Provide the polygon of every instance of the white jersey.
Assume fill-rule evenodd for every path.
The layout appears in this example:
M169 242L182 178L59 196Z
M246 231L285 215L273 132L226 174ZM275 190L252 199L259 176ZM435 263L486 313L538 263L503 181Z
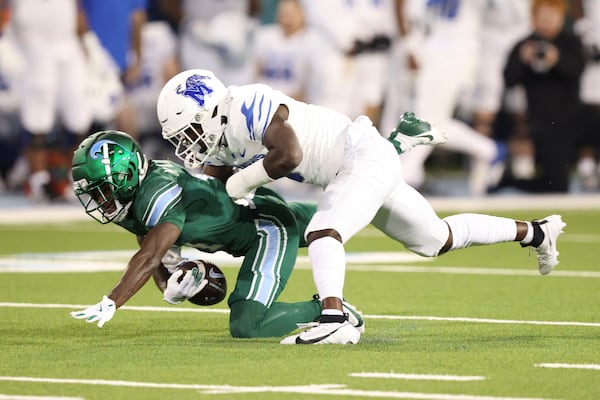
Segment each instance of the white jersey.
M20 40L57 40L65 38L69 38L76 34L77 8L77 0L13 0L10 5L11 9L11 23L15 29L15 33L20 36Z
M319 45L320 38L310 29L304 29L288 37L284 35L283 29L279 25L273 24L260 27L256 32L254 53L255 61L260 67L258 81L265 84L290 96L308 95L313 86L318 61L315 55L315 50ZM313 98L305 98L308 102L315 103Z
M237 12L242 14L246 14L248 10L248 2L244 0L182 0L182 11L186 18L202 20L206 21L221 13L228 12Z
M288 122L295 131L303 152L302 161L288 178L325 187L342 167L345 141L347 128L352 122L347 116L326 108L297 101L263 84L254 84L229 88L232 99L228 113L228 122L225 132L227 146L208 158L205 163L216 166L231 165L243 168L264 157L268 151L261 141L279 105L285 105L289 111Z
M486 0L428 0L427 5L427 13L429 29L429 43L434 44L440 47L444 47L448 42L455 43L471 43L476 42L479 34Z
M129 98L134 105L139 115L150 115L156 108L156 101L161 89L166 81L165 72L165 63L176 58L176 38L174 34L166 23L161 21L153 21L145 24L142 29L142 55L141 76L138 82L127 88ZM157 119L143 117L138 119L138 129L142 132L147 132L159 127Z

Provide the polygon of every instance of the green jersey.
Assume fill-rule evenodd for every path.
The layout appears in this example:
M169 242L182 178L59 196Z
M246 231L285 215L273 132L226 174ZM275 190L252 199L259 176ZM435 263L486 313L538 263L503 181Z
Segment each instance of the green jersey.
M181 232L176 244L194 247L207 252L222 250L236 256L245 255L256 239L257 231L253 216L254 210L235 203L231 199L227 194L223 183L217 179L203 174L193 175L176 163L164 160L150 162L148 173L139 187L127 217L118 224L138 236L144 236L157 224L169 222L178 226Z

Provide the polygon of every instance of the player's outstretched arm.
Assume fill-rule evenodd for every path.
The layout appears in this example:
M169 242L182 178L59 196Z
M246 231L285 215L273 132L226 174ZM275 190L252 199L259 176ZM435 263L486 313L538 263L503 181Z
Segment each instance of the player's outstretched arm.
M90 323L98 321L98 327L101 327L113 317L116 310L126 302L146 283L161 264L161 259L170 247L174 245L180 233L180 229L172 223L164 222L151 229L144 239L139 250L130 260L125 271L120 280L110 293L97 304L80 311L72 312L71 316L77 319L83 319Z

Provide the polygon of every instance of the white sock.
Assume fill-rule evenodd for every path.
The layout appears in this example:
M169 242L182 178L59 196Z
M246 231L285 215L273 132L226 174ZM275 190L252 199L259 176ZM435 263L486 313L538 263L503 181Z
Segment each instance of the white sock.
M343 298L343 291L345 275L345 251L342 243L332 237L326 236L313 241L308 247L308 253L311 261L314 281L321 300L330 297Z
M525 244L529 244L533 240L534 234L533 226L532 226L531 222L527 221L525 222L527 225L527 232L525 236L521 241L520 243Z
M453 242L451 249L457 249L469 247L475 245L482 245L513 241L516 239L517 230L516 221L512 219L478 214L469 214L468 213L450 216L443 219L449 226L452 233Z
M323 309L321 313L323 315L344 315L343 311L342 310L332 309Z

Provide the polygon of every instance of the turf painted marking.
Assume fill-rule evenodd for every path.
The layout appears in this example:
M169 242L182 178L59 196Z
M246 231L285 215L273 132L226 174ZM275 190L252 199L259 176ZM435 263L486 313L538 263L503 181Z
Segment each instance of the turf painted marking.
M422 380L445 381L458 381L462 382L471 381L481 381L487 378L483 376L467 376L445 375L419 374L395 373L366 372L365 372L360 372L348 374L353 377L368 378L400 379L398 380Z
M575 364L555 363L542 363L538 364L533 365L537 367L550 368L555 368L576 369L600 370L600 365L598 364Z
M481 396L462 394L445 394L431 393L375 391L347 389L346 385L334 384L295 386L241 386L219 385L184 384L105 380L96 379L92 380L84 379L61 379L37 377L22 377L0 376L0 381L11 381L45 383L91 385L167 389L180 389L197 390L203 394L227 394L250 393L291 393L308 394L378 398L414 399L425 400L546 400L539 398L507 397Z
M535 325L558 326L600 327L600 323L592 322L558 321L515 320L492 319L486 318L454 317L424 316L408 316L386 315L364 315L363 317L369 319L404 320L416 320L439 321L477 323L504 324L518 324ZM119 309L124 310L148 312L179 312L202 313L229 313L229 310L225 309L200 307L195 308L173 307L139 306L124 306ZM29 303L0 302L0 307L27 308L43 308L76 309L83 309L90 305L66 304L51 304Z
M474 323L508 324L542 325L553 326L565 326L596 327L600 327L600 323L592 322L557 321L516 320L511 320L495 319L481 318L459 317L448 317L426 316L404 316L382 315L366 315L365 318L378 319L405 320L416 320L439 321L448 321Z
M22 395L16 395L0 394L0 400L85 400L80 397L66 397L44 396Z
M0 273L55 273L90 272L123 271L134 250L128 251L22 254L0 257ZM347 253L347 271L412 273L457 274L461 275L540 276L537 269L510 269L500 268L432 266L422 265L386 265L382 263L405 263L419 261L427 262L433 260L406 252L369 252L365 253ZM212 254L200 252L195 249L186 248L183 253L184 257L194 259L205 259L223 267L239 267L242 258L232 256L223 252L219 252ZM559 270L552 273L552 277L600 278L600 271L579 271ZM295 269L311 269L310 261L305 255L297 258Z

